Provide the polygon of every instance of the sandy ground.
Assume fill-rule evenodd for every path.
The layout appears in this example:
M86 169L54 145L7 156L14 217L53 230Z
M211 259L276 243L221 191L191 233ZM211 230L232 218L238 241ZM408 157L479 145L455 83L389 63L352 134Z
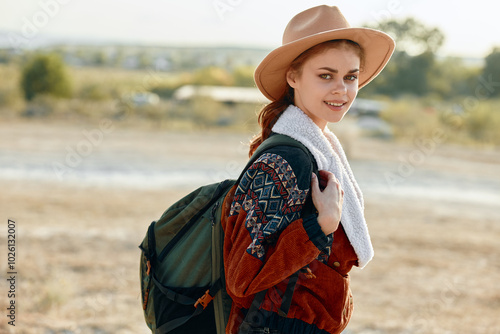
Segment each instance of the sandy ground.
M203 181L234 175L246 160L246 149L242 143L249 139L249 134L213 133L182 134L144 128L135 129L92 125L45 124L41 122L5 122L0 125L0 220L1 276L0 287L0 333L149 333L142 316L138 274L139 245L150 222L158 217L167 206ZM500 200L500 151L452 147L445 143L399 144L367 138L356 138L348 147L355 174L359 172L366 199L366 214L376 254L374 259L364 270L354 269L351 277L356 310L346 333L500 333ZM16 328L7 324L8 291L6 242L8 218L16 222ZM168 175L176 175L179 169L194 177L168 186ZM204 178L197 179L191 169L200 157L205 161ZM71 148L85 153L80 161L66 161ZM84 131L95 134L95 145L87 146ZM100 172L116 168L121 172L108 177ZM68 167L62 175L54 167ZM102 138L90 130L101 129ZM146 176L139 176L141 169L147 169Z

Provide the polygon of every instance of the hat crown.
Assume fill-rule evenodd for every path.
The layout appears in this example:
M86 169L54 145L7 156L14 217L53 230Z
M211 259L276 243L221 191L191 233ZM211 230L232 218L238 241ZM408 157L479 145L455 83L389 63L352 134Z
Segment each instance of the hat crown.
M293 17L286 27L284 32L282 41L283 45L293 42L300 39L324 32L333 30L350 28L350 25L338 8L339 7L333 6L323 5L311 8L300 13Z

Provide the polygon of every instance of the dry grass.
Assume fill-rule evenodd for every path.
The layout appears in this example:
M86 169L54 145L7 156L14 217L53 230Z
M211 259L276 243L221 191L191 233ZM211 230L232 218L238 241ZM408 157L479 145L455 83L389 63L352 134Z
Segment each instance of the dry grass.
M178 194L167 191L124 191L119 189L75 188L51 184L2 181L1 210L18 223L18 244L19 292L17 300L19 308L17 333L46 333L50 329L57 333L65 329L72 333L145 333L140 306L138 284L138 246L149 220L158 215L164 205L159 203L172 201ZM2 298L2 309L6 300Z
M1 178L0 204L1 220L14 219L18 227L18 261L19 281L17 302L19 306L15 333L147 333L140 302L138 272L139 245L151 220L157 218L168 205L185 193L188 189L145 190L128 188L88 186L33 180L17 180ZM354 269L352 273L352 288L355 300L355 310L348 333L470 333L495 334L500 332L500 290L498 286L500 279L500 211L497 206L475 204L469 207L451 200L415 199L389 195L366 197L366 213L376 253L374 260L363 270ZM102 149L111 148L116 150L154 154L171 140L182 139L166 153L189 160L199 155L207 156L218 151L221 155L211 158L223 162L232 159L239 162L245 161L246 151L234 149L235 141L248 139L248 135L207 133L197 134L171 134L149 129L117 129L107 137ZM81 136L81 125L45 125L41 123L5 123L0 125L0 153L9 149L23 152L64 150L65 144L77 141ZM442 146L427 160L425 168L437 171L449 170L486 177L499 184L500 153L496 151L478 152L463 148ZM362 139L351 146L353 159L366 162L387 161L397 166L399 154L411 152L412 147ZM6 283L4 279L0 283L0 309L6 309ZM0 324L0 333L10 333L5 318ZM1 230L0 248L5 248L5 229ZM3 259L0 271L7 272Z

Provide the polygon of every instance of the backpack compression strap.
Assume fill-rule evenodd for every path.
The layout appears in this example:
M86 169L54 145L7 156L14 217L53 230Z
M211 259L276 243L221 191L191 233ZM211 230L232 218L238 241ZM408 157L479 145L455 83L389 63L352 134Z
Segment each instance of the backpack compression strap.
M154 283L166 297L180 304L185 305L194 305L195 309L192 314L174 319L162 325L156 329L155 334L165 334L182 325L189 321L189 320L202 312L208 304L218 292L222 287L222 282L220 277L205 294L205 295L200 298L196 300L190 297L185 296L174 291L164 286L153 276Z

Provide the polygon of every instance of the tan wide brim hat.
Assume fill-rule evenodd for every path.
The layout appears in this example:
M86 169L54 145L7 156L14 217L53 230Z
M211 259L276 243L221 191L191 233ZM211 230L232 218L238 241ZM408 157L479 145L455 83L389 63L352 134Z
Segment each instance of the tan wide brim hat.
M309 48L326 41L340 39L345 39L353 41L360 45L364 52L364 64L359 75L359 88L363 87L376 77L386 65L394 51L395 43L393 39L385 33L377 30L366 28L351 28L348 22L336 6L321 5L301 12L291 19L284 31L282 45L268 54L262 61L255 71L254 78L257 86L264 95L272 101L278 100L283 94L287 86L286 73L294 59Z

